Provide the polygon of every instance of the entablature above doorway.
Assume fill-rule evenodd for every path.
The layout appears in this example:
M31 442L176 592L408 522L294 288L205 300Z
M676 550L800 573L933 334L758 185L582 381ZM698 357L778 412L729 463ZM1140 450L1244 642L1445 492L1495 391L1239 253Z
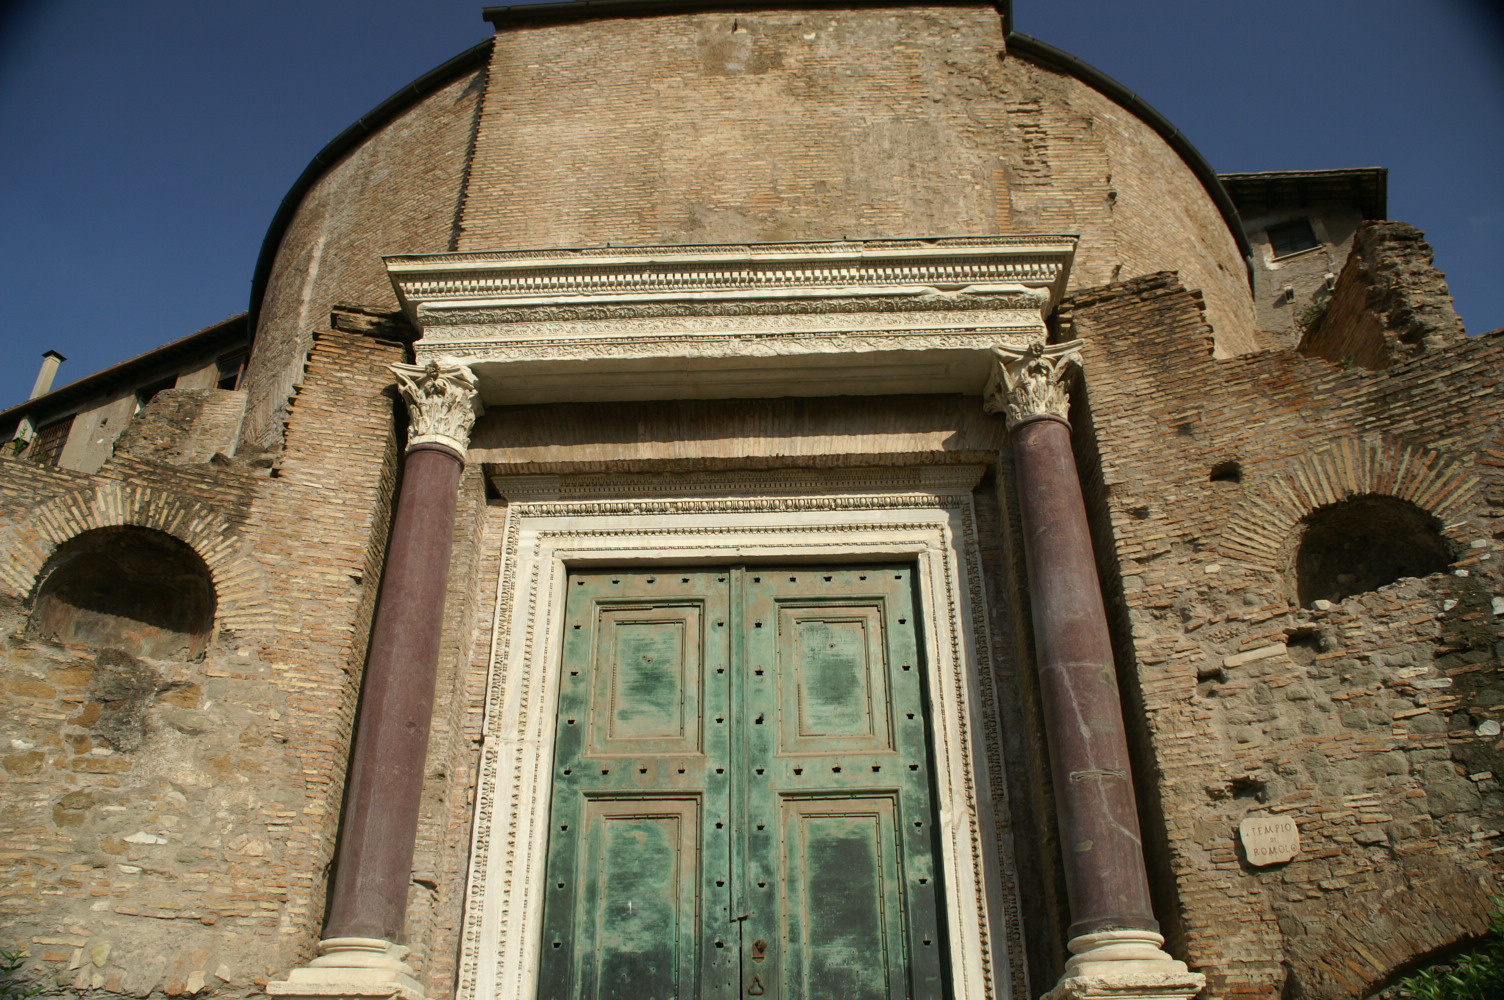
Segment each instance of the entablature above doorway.
M1016 235L941 239L632 247L391 256L384 258L402 308L421 335L414 347L418 364L441 359L470 367L486 404L944 393L981 394L992 370L992 348L1000 343L1024 347L1047 338L1046 321L1064 293L1076 242L1074 236Z

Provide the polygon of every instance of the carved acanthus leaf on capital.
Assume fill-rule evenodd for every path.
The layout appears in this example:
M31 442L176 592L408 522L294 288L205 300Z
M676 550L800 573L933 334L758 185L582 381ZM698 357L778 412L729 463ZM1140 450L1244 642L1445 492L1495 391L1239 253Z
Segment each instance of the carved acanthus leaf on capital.
M408 447L427 442L443 444L464 456L468 448L471 430L482 409L478 394L476 377L468 367L452 359L435 359L424 365L392 364L390 369L398 380L399 390L407 406L411 422Z
M994 367L984 392L984 409L990 413L1003 413L1009 427L1029 418L1048 415L1067 419L1069 407L1068 383L1073 374L1080 366L1081 341L1050 345L1038 341L1022 348L1007 345L993 346Z

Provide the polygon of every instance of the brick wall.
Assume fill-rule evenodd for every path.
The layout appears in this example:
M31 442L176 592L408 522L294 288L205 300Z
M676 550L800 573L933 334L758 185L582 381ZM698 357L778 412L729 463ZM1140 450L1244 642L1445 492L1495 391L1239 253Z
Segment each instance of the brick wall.
M244 473L148 466L113 460L98 475L68 474L8 460L4 478L13 487L0 505L0 533L10 557L27 568L5 580L7 648L0 656L1 712L7 745L0 753L0 825L6 832L0 866L0 910L7 948L26 948L45 986L141 995L157 990L185 991L229 979L245 984L272 958L279 902L286 894L281 846L286 807L272 789L297 785L295 770L278 750L276 718L285 706L255 651L223 634L204 657L194 662L156 661L121 652L43 641L25 633L24 599L35 571L59 541L96 527L126 524L167 532L194 546L215 576L221 622L240 618L249 592L234 551L256 481Z
M189 389L173 388L158 393L125 429L115 443L115 452L145 461L174 465L206 463L217 455L225 462L235 453L245 405L245 393L211 388Z
M0 621L8 640L0 658L0 728L8 740L0 754L0 906L5 948L27 948L32 972L50 989L126 994L248 996L310 954L321 924L327 863L332 855L351 721L381 563L396 471L397 440L385 363L405 358L406 346L356 314L338 327L318 332L285 433L292 450L276 474L252 462L185 463L185 445L216 426L214 408L189 405L218 398L191 390L149 412L136 453L125 448L93 476L6 458L0 482ZM218 606L208 652L193 661L164 660L43 640L26 631L25 603L36 575L57 545L89 529L116 525L168 533L194 549L210 570Z
M1359 997L1407 961L1482 931L1499 874L1501 794L1497 724L1504 582L1501 576L1504 336L1455 342L1377 374L1278 351L1214 361L1200 299L1167 274L1079 293L1065 309L1065 325L1085 341L1088 411L1077 416L1088 497L1102 513L1098 542L1110 602L1118 604L1116 643L1127 703L1141 707L1130 722L1145 746L1138 781L1148 795L1150 856L1159 861L1156 890L1173 948L1208 975L1210 997ZM1372 493L1399 497L1435 519L1456 556L1450 570L1309 608L1292 606L1287 581L1291 541L1309 512ZM1293 816L1301 830L1301 853L1285 865L1253 867L1236 840L1242 817L1267 813Z
M1221 351L1232 354L1256 347L1245 265L1219 212L1189 168L1145 123L1080 81L1004 54L1000 20L993 5L928 7L919 2L909 7L721 12L574 21L501 30L497 36L458 249L470 251L605 244L733 242L1039 232L1080 233L1076 286L1173 267L1206 292Z
M379 326L367 332L352 332L360 316L345 312L332 329L318 330L285 430L286 449L275 479L253 510L249 530L255 539L253 552L266 577L266 617L260 637L280 688L287 694L287 743L299 761L302 785L298 792L299 852L289 860L290 896L282 921L286 953L278 974L311 955L321 927L328 866L333 854L354 713L385 549L391 502L397 479L398 443L387 363L405 360L406 348Z
M997 76L1001 34L997 12L980 4L974 9L940 8L728 12L600 19L499 31L460 245L463 250L629 243L694 243L946 235L1006 231L1006 189L995 181L996 150L987 133L1001 124L1001 108L980 99Z

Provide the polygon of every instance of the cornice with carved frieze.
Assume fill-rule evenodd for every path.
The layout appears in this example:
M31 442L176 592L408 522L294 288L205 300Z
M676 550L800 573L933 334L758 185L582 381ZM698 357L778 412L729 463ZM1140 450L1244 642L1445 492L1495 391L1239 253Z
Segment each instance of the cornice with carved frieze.
M1048 290L1007 287L1000 291L974 285L965 290L942 292L932 288L898 289L887 287L856 294L845 288L840 296L778 294L747 292L721 296L672 300L664 297L653 301L572 301L565 299L529 304L480 300L438 301L424 303L416 312L427 337L444 336L444 326L485 324L509 327L545 323L615 322L636 319L680 321L734 317L757 318L799 316L835 317L866 314L922 314L945 313L972 314L1023 312L1036 317L1048 304Z
M419 361L453 355L471 366L494 402L586 401L665 398L981 391L992 344L1043 341L1046 319L1064 289L1074 248L1074 237L1002 236L953 239L718 246L607 248L387 257L388 272L405 311L423 334L414 349ZM829 381L832 365L840 366L839 387Z

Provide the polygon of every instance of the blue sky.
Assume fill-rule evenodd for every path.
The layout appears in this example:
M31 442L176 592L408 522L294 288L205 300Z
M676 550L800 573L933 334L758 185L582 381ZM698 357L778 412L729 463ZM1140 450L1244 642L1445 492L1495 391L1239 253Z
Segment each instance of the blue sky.
M9 151L0 163L0 345L0 408L25 400L44 349L68 355L60 385L245 310L259 246L283 193L325 142L409 81L488 36L479 3L444 0L143 0L113 7L73 0L21 0L0 6L0 128ZM1142 96L1182 130L1218 171L1388 166L1390 215L1426 230L1471 333L1504 327L1504 21L1483 0L1269 0L1256 4L1208 0L1015 0L1015 27L1093 64Z

